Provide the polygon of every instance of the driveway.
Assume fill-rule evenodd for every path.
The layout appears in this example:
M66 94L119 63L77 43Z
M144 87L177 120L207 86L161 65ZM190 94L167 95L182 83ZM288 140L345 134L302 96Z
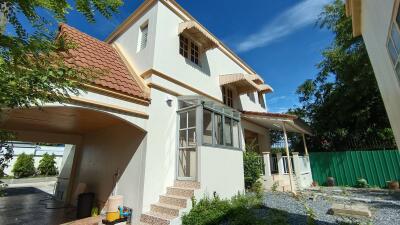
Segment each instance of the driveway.
M5 191L5 196L0 198L0 224L5 225L23 225L27 224L32 225L53 225L68 222L73 220L76 213L74 208L65 208L62 203L51 199L54 188L55 181L51 181L31 183L24 183L20 181L16 184L10 184Z

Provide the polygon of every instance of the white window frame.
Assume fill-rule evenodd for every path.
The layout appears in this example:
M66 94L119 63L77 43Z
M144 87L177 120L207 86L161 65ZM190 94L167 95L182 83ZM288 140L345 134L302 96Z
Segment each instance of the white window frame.
M385 46L391 63L393 67L393 69L399 85L400 85L400 46L398 51L396 48L396 46L393 40L392 35L392 30L395 29L400 37L400 24L397 23L396 19L399 13L400 13L399 9L400 5L399 6L400 1L396 0L394 4L394 6L390 23L387 38L386 46ZM393 62L390 49L389 50L389 45L390 43L393 47L393 51L394 50L397 57L394 62Z
M227 87L223 86L222 89L223 99L223 103L233 108L233 90L229 87Z
M148 43L149 31L149 24L147 20L146 22L141 25L139 29L139 36L138 41L137 52L139 52L146 48Z
M198 66L201 66L201 63L200 58L202 50L201 49L201 45L195 41L190 37L186 35L180 34L179 37L179 54L185 58ZM182 39L187 39L187 49L182 48L181 43L182 43ZM185 56L184 52L187 52L187 56Z

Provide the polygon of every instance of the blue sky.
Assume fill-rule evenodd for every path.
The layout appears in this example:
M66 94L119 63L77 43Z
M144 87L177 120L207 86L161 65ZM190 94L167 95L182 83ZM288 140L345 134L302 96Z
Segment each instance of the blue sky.
M296 89L304 80L314 77L317 72L315 65L321 60L321 51L328 46L334 35L326 30L322 30L315 25L317 17L325 4L331 0L251 0L243 1L221 0L203 0L199 1L177 0L180 4L208 29L233 50L262 76L266 82L274 88L274 93L266 95L269 112L284 112L289 108L298 104L298 98L295 93ZM72 12L68 15L68 23L87 33L100 39L104 39L128 16L141 4L143 0L126 1L119 14L109 21L99 16L95 24L88 24L82 15Z

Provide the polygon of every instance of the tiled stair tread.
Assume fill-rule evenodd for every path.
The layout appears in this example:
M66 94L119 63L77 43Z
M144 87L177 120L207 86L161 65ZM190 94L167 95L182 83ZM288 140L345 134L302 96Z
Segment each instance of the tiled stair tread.
M183 209L183 207L181 207L174 205L163 203L157 202L159 203L151 204L153 205L161 207L162 207L178 210Z
M199 189L200 187L200 183L195 181L175 181L174 186L177 187L186 187L195 189Z
M192 191L197 189L198 188L184 187L173 186L171 187L167 187L167 189L176 189L185 190Z
M172 220L178 217L179 216L174 216L167 214L155 212L149 211L150 212L143 213L143 214L154 217L159 218L165 220Z
M165 194L160 196L174 198L185 200L190 199L190 197L186 197L177 195Z

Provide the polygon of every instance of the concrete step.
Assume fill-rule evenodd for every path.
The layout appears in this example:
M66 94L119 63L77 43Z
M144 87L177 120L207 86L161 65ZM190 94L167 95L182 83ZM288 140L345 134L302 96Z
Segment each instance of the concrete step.
M187 197L185 197L173 195L166 194L168 195L160 195L160 199L159 202L162 203L176 206L180 207L185 208L187 207L187 203L189 198Z
M168 187L167 190L167 195L172 195L185 197L192 198L190 197L194 196L194 189L192 188L173 187L172 187Z
M174 187L188 188L199 189L200 187L200 183L195 181L184 181L176 180L174 183Z
M146 212L148 213L143 213L141 216L140 221L146 223L153 225L170 225L170 221L178 217L176 216L172 216L167 214L152 212Z
M178 206L162 203L151 204L151 212L161 213L163 214L167 214L173 216L179 216L180 209L182 209L183 208Z

